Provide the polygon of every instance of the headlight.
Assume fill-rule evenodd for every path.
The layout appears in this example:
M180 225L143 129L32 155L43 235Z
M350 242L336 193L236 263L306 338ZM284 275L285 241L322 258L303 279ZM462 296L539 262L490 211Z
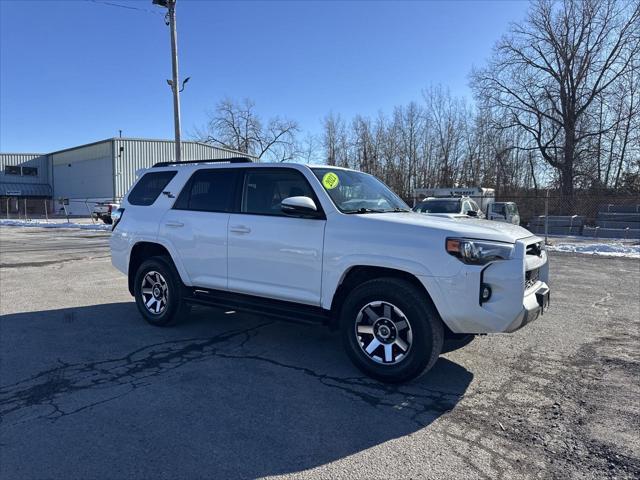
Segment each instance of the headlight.
M504 243L471 239L447 238L446 243L446 249L448 253L458 258L466 264L483 265L489 262L497 260L505 260L511 258L514 249L513 245Z

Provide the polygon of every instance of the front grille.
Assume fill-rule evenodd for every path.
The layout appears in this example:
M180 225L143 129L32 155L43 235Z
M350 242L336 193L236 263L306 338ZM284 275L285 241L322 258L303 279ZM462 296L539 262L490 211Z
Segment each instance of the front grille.
M527 290L533 287L539 280L539 269L537 268L526 272L525 277L525 290Z
M537 242L526 246L526 254L529 255L534 255L540 257L542 254L543 249L543 245L542 242Z

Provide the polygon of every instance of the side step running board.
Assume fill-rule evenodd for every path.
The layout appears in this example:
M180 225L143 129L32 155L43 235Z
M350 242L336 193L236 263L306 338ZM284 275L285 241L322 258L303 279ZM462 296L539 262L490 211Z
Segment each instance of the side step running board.
M330 312L320 307L313 306L243 294L199 288L192 288L189 296L184 300L188 302L217 307L229 310L234 310L276 318L280 320L314 324L327 324L330 319Z

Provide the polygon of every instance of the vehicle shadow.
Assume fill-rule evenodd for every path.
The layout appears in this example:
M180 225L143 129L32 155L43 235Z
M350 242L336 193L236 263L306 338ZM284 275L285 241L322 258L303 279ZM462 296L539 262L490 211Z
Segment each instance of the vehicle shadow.
M382 384L363 376L350 364L335 335L321 327L282 323L254 316L227 315L217 310L197 307L191 316L172 329L153 328L142 321L132 301L65 309L5 315L0 320L1 348L0 407L4 476L116 478L120 476L154 478L199 478L203 476L252 478L303 471L344 458L420 430L457 405L474 376L467 369L445 358L440 358L433 370L413 383L395 386ZM82 459L66 463L66 456Z

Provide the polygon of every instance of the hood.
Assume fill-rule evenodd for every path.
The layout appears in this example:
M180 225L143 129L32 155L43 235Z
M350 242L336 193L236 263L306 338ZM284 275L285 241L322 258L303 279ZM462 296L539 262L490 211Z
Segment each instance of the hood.
M474 218L466 216L455 216L443 217L412 212L400 213L393 213L382 213L362 214L357 216L375 222L382 222L400 225L418 226L440 231L447 236L455 236L483 240L488 240L513 243L519 239L534 236L531 232L519 226L506 223Z

